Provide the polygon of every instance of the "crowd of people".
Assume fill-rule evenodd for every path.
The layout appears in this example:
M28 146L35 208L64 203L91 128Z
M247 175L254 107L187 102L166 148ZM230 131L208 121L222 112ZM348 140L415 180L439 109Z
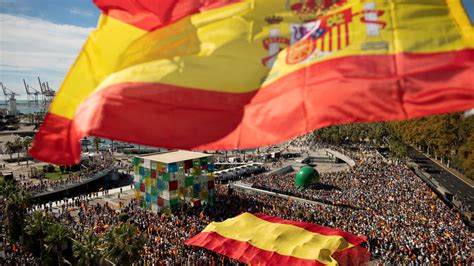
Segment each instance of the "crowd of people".
M473 235L455 212L448 207L409 169L403 164L395 160L389 161L369 150L361 152L348 153L356 162L356 166L347 171L321 174L320 184L311 186L302 192L295 188L294 174L285 176L261 175L245 180L254 185L312 198L316 202L306 202L233 189L230 185L216 185L217 203L193 208L183 204L179 210L169 213L155 213L141 209L139 203L132 199L119 210L105 204L92 203L89 196L75 198L72 202L59 202L59 211L53 211L53 205L43 206L56 220L65 224L73 231L77 240L86 230L93 229L98 235L121 223L121 215L125 214L139 229L137 233L145 236L146 242L138 265L230 265L239 263L207 250L184 245L184 241L192 237L201 231L212 221L222 221L244 212L269 214L285 219L314 223L339 229L358 235L368 236L368 242L364 244L371 251L372 259L384 264L399 265L445 264L452 265L468 265L473 263L471 250L474 243Z
M358 202L354 199L359 195L354 195L347 191L352 187L354 182L359 182L359 177L361 171L365 171L370 172L369 167L375 168L386 164L384 159L366 151L363 153L350 153L355 160L359 160L360 164L348 171L330 172L320 174L320 182L312 184L303 191L299 187L295 186L295 173L293 172L284 175L274 174L265 174L252 176L244 180L244 182L250 184L255 188L267 190L301 198L317 201L328 204L358 208ZM347 195L342 195L342 190L346 190ZM276 168L280 165L278 163L274 163ZM360 182L366 182L363 178ZM347 200L346 197L353 197ZM391 168L396 165L390 165Z
M472 234L454 211L449 208L415 175L405 166L397 161L390 163L371 152L353 154L358 164L349 171L321 175L321 182L324 187L314 186L302 192L311 195L316 199L324 199L331 204L309 203L275 197L264 194L249 194L243 191L233 190L229 193L229 185L216 185L218 199L215 205L196 208L185 208L170 214L155 214L139 208L137 203L132 201L123 209L133 222L137 224L147 240L139 265L163 264L168 265L189 263L193 264L226 263L236 263L214 253L184 245L184 241L203 230L211 221L221 221L244 212L264 213L291 220L311 222L340 229L354 234L367 236L369 240L366 244L372 255L372 259L391 264L441 264L462 265L472 263L471 250L473 243ZM89 208L87 204L76 203L80 206L75 219L65 206L57 218L71 226L79 237L87 228L94 228L98 233L119 222L119 214L107 205L97 205ZM260 175L249 180L267 184L280 189L294 192L294 178Z
M112 157L108 156L104 156L102 157L97 157L91 158L81 165L79 171L70 173L66 173L67 177L56 180L51 180L46 178L44 172L40 172L36 173L30 178L24 178L24 176L20 175L18 180L21 187L25 190L33 194L37 194L58 189L82 182L83 181L92 178L96 174L101 171L108 168L114 164Z
M336 227L349 232L369 236L373 257L396 264L409 261L421 263L443 263L456 264L465 262L471 256L470 252L473 245L473 235L462 221L459 214L452 210L437 197L421 179L402 163L392 158L390 161L374 152L366 151L350 154L357 161L356 166L347 171L321 174L320 184L313 184L303 191L296 187L294 173L283 176L269 175L262 175L251 178L246 181L257 187L275 191L285 194L306 198L328 204L317 207L327 215L324 220L317 223Z
M168 214L160 213L156 214L140 208L138 202L132 200L119 211L106 204L90 204L88 199L76 199L74 203L62 204L59 212L48 212L53 214L57 221L65 223L74 233L77 239L87 230L92 228L99 235L109 228L120 223L120 215L125 213L133 223L137 225L139 230L137 234L145 235L146 242L138 265L221 265L238 264L238 262L203 249L185 245L184 241L199 233L212 221L221 221L235 216L243 212L264 213L275 215L288 219L305 221L304 210L311 210L311 204L304 204L288 205L288 200L274 198L264 195L252 195L237 191L229 192L228 185L216 185L218 200L215 205L205 205L193 208L183 204L179 210Z
M23 189L33 194L36 194L48 191L49 190L54 190L62 187L80 182L87 178L79 174L69 174L66 178L57 180L42 179L38 180L29 180L21 182L20 185Z

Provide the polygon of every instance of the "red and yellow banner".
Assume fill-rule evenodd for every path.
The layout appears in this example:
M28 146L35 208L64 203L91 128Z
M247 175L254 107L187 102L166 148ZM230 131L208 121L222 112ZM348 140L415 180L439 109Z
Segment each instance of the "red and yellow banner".
M78 163L80 156L79 138L90 135L166 148L209 149L249 148L273 144L324 126L346 123L403 119L474 108L474 32L472 24L460 0L387 1L383 0L205 0L95 0L96 5L103 11L97 29L91 34L63 83L35 140L31 153L37 159L62 164Z
M277 217L261 214L244 213L236 217L220 222L212 222L202 232L185 242L187 244L202 247L245 263L261 265L360 265L370 261L370 254L366 249L359 246L366 241L366 237L353 235L336 229L319 226L314 224L284 220Z

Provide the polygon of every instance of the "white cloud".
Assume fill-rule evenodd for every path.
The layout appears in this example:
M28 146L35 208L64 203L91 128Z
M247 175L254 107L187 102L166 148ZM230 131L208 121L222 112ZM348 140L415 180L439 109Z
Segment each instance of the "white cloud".
M77 8L78 7L75 7L68 9L68 12L74 15L76 15L84 17L92 17L95 15L92 12L85 9Z
M4 14L0 14L0 79L9 79L13 73L17 73L23 71L27 71L31 73L66 73L73 63L86 39L89 34L93 29L70 25L57 24L36 18Z
M7 66L19 68L39 68L57 70L63 70L70 67L92 29L69 25L56 24L36 18L13 16L15 15L0 14L0 63L4 69Z

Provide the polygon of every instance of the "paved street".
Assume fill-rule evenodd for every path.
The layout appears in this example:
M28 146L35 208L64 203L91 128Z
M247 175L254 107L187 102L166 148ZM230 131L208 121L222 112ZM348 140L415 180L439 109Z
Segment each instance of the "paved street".
M410 147L409 152L409 157L416 161L417 164L427 167L428 171L427 172L436 180L446 188L454 195L455 195L464 202L465 205L470 206L471 209L474 210L474 188L455 176L444 169L428 158L423 154L413 148Z

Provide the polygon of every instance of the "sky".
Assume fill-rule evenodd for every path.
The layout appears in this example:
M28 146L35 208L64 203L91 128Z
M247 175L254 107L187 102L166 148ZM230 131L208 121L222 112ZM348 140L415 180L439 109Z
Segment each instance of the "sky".
M0 0L0 81L8 88L20 94L19 99L26 99L26 94L23 83L23 78L32 87L39 90L38 76L44 81L48 81L51 88L57 90L70 67L73 63L87 37L97 24L100 12L90 0ZM4 94L0 92L0 100Z
M39 89L37 77L41 77L42 81L48 81L52 89L57 90L69 68L73 63L88 35L96 26L99 15L99 11L90 0L0 0L0 82L10 89L20 94L20 99L25 99L26 95L22 79L24 78L31 87ZM474 24L474 0L462 0L462 1Z
M469 17L472 24L474 25L474 0L462 0L462 4L463 4L466 11Z

